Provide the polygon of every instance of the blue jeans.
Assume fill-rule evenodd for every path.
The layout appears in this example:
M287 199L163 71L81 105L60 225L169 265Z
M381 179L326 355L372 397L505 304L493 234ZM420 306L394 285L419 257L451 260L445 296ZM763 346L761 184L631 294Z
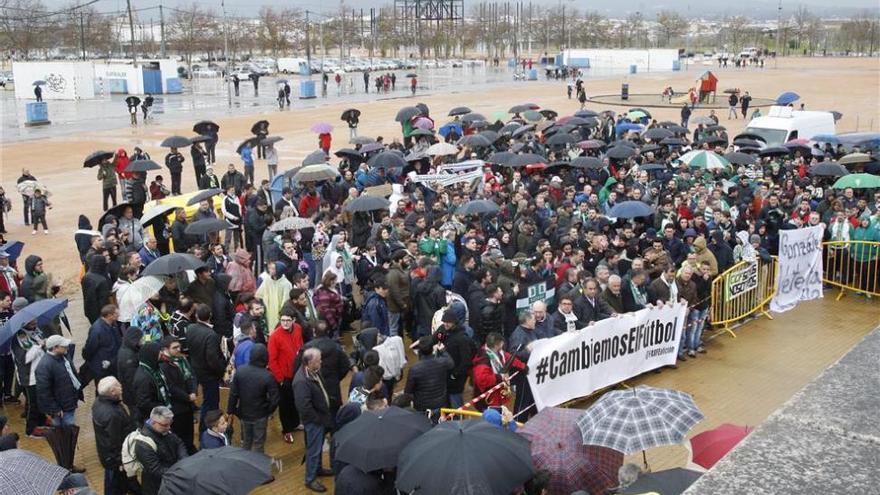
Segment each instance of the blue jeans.
M306 446L305 471L305 483L310 483L316 479L322 463L322 454L325 430L322 425L314 423L304 423L304 429Z
M67 426L76 426L75 415L75 411L65 411L60 418L54 415L52 419L52 424L54 427Z
M688 335L689 338L687 344L688 350L695 351L701 346L701 339L705 326L707 309L699 310L694 309L690 311L688 318L688 324L691 329Z
M202 432L206 430L205 415L210 411L219 409L220 394L219 385L219 381L215 380L200 380L199 383L202 389L203 400L201 406L199 424L199 431Z
M449 400L450 408L456 409L460 408L463 404L463 394L460 393L456 394L449 394Z
M390 336L396 336L400 335L401 313L397 313L389 312L389 332Z

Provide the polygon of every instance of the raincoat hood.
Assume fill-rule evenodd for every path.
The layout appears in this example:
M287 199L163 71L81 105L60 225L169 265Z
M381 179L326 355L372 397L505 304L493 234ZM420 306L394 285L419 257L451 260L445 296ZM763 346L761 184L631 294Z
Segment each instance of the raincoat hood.
M143 336L142 330L136 327L129 327L126 331L123 338L123 346L124 346L132 350L136 350L140 349Z
M215 281L215 285L218 290L224 291L224 292L228 290L229 285L231 281L231 276L224 273L220 273L214 276Z
M89 270L87 271L94 273L102 275L106 275L106 266L107 264L104 255L99 253L91 256L88 260L88 264Z
M78 218L78 229L85 230L93 230L93 227L90 221L86 216L81 214Z
M695 239L693 244L696 252L701 253L705 251L707 246L706 245L706 241L705 237L701 236L700 236Z
M265 368L268 363L268 352L267 348L264 344L258 343L251 348L249 364L253 366L261 368Z
M139 362L145 364L154 370L158 370L159 357L160 351L160 345L155 342L147 342L139 349Z
M245 250L240 248L235 251L233 256L234 260L238 263L244 265L250 265L251 255Z
M42 258L36 255L29 255L25 261L25 269L28 274L33 276L35 275L34 270L36 264L43 260Z

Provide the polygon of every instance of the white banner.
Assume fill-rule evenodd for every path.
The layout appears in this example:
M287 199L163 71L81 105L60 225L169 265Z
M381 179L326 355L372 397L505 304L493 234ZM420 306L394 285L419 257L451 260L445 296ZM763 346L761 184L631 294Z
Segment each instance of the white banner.
M815 299L823 297L822 283L823 265L822 249L821 245L824 226L818 226L793 230L779 230L779 246L777 288L774 296L770 303L770 309L775 312L783 312L794 308L798 302Z
M536 341L530 355L528 381L538 409L555 406L576 398L587 396L595 391L657 368L674 364L676 360L678 347L686 321L687 306L684 302L658 307L650 306L642 310L606 319L578 331L566 333L553 338Z

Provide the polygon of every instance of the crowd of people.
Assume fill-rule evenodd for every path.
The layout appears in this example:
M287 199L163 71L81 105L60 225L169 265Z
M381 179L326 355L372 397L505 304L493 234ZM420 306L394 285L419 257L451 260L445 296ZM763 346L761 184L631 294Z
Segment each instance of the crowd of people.
M178 207L170 219L145 226L139 220L147 199L180 194L181 159L173 148L165 160L173 180L169 191L158 176L148 188L145 173L124 176L125 149L100 167L105 209L115 202L117 180L123 182L129 204L120 215L103 215L94 234L90 220L81 215L76 247L85 268L81 283L84 312L91 324L81 355L85 364L75 369L58 319L28 323L0 348L4 400L13 404L25 395L26 435L40 436L46 425L74 426L83 388L95 381L98 398L91 410L100 461L105 470L105 493L158 493L163 473L182 458L204 448L232 445L263 452L269 423L277 416L286 443L302 428L305 441L305 485L315 493L328 490L319 478L336 476L338 487L357 474L393 491L394 472L353 473L332 457L329 467L322 463L324 440L363 412L398 405L439 420L442 407L504 410L504 421L527 421L536 411L527 380L529 354L537 340L581 330L598 321L656 304L685 301L690 311L677 356L681 363L706 352L703 337L714 278L739 262L766 260L777 252L779 231L823 224L827 241L880 241L880 190L830 188L833 178L810 173L817 164L837 158L846 150L812 145L793 146L786 155L743 152L722 126L700 124L695 132L674 123L586 110L565 119L546 109L535 123L525 119L540 108L512 109L510 121L491 123L459 111L445 137L417 131L416 119L435 119L421 103L402 123L403 139L364 138L337 154L336 179L287 182L279 192L230 165L218 180L202 158L194 166L199 183L219 190L193 213ZM40 256L31 253L18 265L0 250L0 323L35 301L52 298L58 290ZM122 310L143 273L171 253L187 253L198 260L189 277L183 270L160 272L161 287L143 296L134 311ZM727 166L692 165L681 158L692 149L731 158ZM844 248L827 256L851 256L864 266L878 257L877 248ZM213 217L227 222L222 230L196 235L187 232L187 225ZM632 200L650 208L650 215L615 216L616 207ZM519 305L529 288L542 284L557 296ZM877 273L862 279L866 293L877 292ZM240 439L226 434L234 416ZM388 202L374 196L390 183ZM297 228L277 228L292 219L302 219ZM229 386L228 402L221 404L220 388ZM863 167L877 174L876 160ZM13 389L13 369L21 386Z

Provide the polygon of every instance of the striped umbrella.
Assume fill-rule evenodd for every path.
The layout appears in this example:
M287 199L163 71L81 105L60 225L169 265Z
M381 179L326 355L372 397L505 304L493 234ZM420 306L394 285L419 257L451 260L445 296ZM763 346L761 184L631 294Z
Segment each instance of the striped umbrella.
M583 445L581 434L576 423L583 410L551 407L542 410L525 424L518 432L531 441L531 454L536 470L548 470L551 474L548 492L554 494L569 494L577 490L585 490L594 495L603 494L618 484L617 472L623 462L623 454L611 449L589 445Z
M722 156L710 151L699 150L695 150L687 153L680 158L681 161L694 168L704 168L710 170L722 170L731 166L730 162Z

